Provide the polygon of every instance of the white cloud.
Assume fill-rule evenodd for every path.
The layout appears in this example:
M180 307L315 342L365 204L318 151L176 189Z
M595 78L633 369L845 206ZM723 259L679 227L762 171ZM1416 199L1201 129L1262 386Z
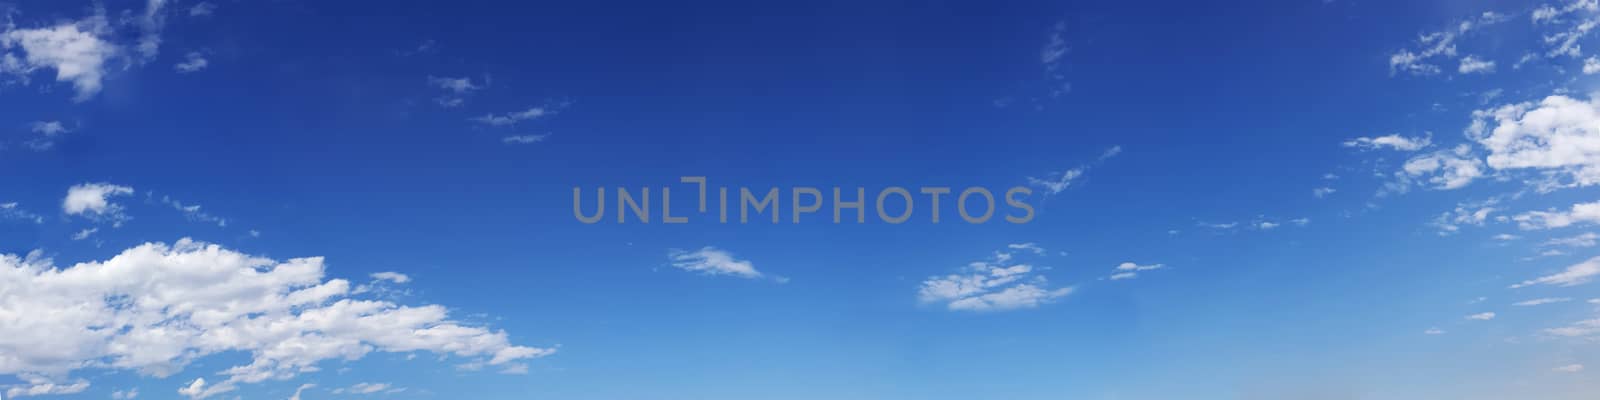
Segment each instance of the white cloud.
M318 385L307 383L306 384L302 384L297 388L292 396L287 400L301 400L301 396L304 391L310 389L314 388Z
M199 71L207 67L209 64L208 60L199 52L188 52L184 61L174 65L174 69L180 73L191 73Z
M1441 335L1446 333L1445 331L1437 328L1430 328L1426 330L1422 333L1429 335Z
M7 29L0 33L0 50L20 49L24 55L19 59L7 52L5 66L0 66L0 72L9 72L25 76L37 70L46 68L55 70L57 82L71 82L76 90L75 101L85 101L101 91L107 61L121 53L121 48L101 38L110 32L104 16L94 16L80 21L33 29Z
M1573 300L1570 298L1538 298L1515 303L1512 305L1517 306L1534 306L1566 302Z
M1505 21L1505 16L1491 12L1486 12L1478 16L1453 24L1449 28L1436 32L1419 35L1414 49L1404 49L1391 54L1389 62L1391 75L1402 72L1414 75L1432 75L1441 72L1440 67L1431 63L1431 59L1438 57L1448 58L1457 55L1456 41L1459 37L1481 27Z
M1520 237L1516 235L1502 233L1497 235L1493 236L1493 239L1501 241L1509 241L1519 239Z
M1336 192L1336 189L1329 187L1320 187L1312 190L1312 194L1317 198L1323 198Z
M926 303L945 303L947 309L957 311L1002 311L1037 307L1069 294L1075 289L1070 287L1050 289L1046 277L1034 275L1035 268L1027 264L1009 264L1010 253L996 252L995 256L989 260L973 262L963 269L961 273L930 277L923 281L918 292L919 301Z
M5 391L5 397L20 397L29 396L74 394L81 393L91 385L88 381L81 379L76 380L70 383L58 382L43 375L28 373L17 375L25 383L9 386Z
M1045 255L1046 250L1039 246L1033 242L1026 242L1024 243L1008 244L1006 248L1014 250L1025 250L1033 253L1037 255Z
M332 393L337 394L369 394L382 392L389 393L403 391L403 388L395 388L389 383L377 383L361 382L346 388L333 389Z
M216 7L217 6L209 2L203 1L196 4L189 9L189 16L194 17L209 16L214 14Z
M540 118L554 113L555 110L544 107L533 107L526 110L497 115L493 114L489 114L472 119L472 121L493 126L504 126L513 125L523 121Z
M1467 130L1467 136L1489 151L1486 161L1489 167L1496 169L1521 169L1554 170L1575 178L1579 186L1600 183L1600 103L1594 100L1582 101L1561 95L1552 95L1537 103L1529 102L1505 105L1492 109L1474 111L1473 121Z
M138 398L139 393L138 389L134 388L126 391L120 390L114 391L111 397L115 400L129 400Z
M429 85L457 94L466 94L483 88L483 86L473 83L471 78L465 77L460 78L440 77L429 76L428 81Z
M155 243L140 245L104 261L81 263L61 269L35 253L26 258L0 255L0 286L9 289L9 296L0 296L0 315L10 315L11 322L0 325L0 348L10 349L0 359L0 375L41 376L30 387L68 382L70 374L81 369L128 370L163 378L183 371L188 364L207 355L236 352L249 355L251 362L218 371L225 378L213 384L197 378L179 392L196 399L230 391L242 384L293 377L331 359L356 360L373 351L402 352L427 351L461 357L497 366L550 354L555 350L511 345L505 332L453 322L442 305L404 306L385 301L350 298L349 282L342 279L325 280L321 257L298 258L280 262L185 239L171 246ZM9 391L34 389L12 386Z
M64 133L71 132L59 121L37 121L32 124L31 132L38 133L48 136L55 136Z
M508 144L529 144L541 142L549 136L548 134L542 134L538 135L516 135L506 136L502 138L502 142Z
M1473 55L1469 55L1460 59L1458 72L1462 74L1479 73L1492 73L1495 69L1495 62L1481 59Z
M1546 329L1545 332L1556 336L1573 337L1586 337L1600 334L1600 319L1590 319L1576 322L1571 325L1565 327Z
M384 280L399 284L403 284L408 282L412 279L403 273L384 271L386 272L379 272L371 274L370 275L373 279Z
M1122 146L1118 145L1107 149L1093 162L1057 173L1053 172L1043 178L1027 177L1028 185L1043 189L1048 194L1057 194L1072 186L1075 180L1083 176L1090 168L1122 153Z
M736 259L733 254L723 250L708 246L695 251L685 251L677 249L669 250L670 265L676 268L708 275L731 275L746 278L759 278L763 276L749 261Z
M131 187L102 183L87 183L72 186L63 201L62 206L64 212L68 215L81 215L99 221L108 221L118 226L128 219L123 213L123 207L119 204L109 201L111 197L130 195L134 192Z
M1496 317L1496 313L1492 312L1485 312L1467 316L1466 319L1473 320L1491 320Z
M1416 151L1431 145L1431 135L1427 135L1418 137L1404 137L1397 134L1390 134L1390 135L1374 137L1360 137L1348 140L1342 143L1344 147L1352 147L1364 149L1380 149L1386 147L1396 150L1403 151Z
M1582 69L1583 74L1588 75L1600 73L1600 58L1593 56L1589 56L1584 62Z
M31 221L37 224L42 224L44 220L43 216L37 214L20 208L18 203L14 202L0 203L0 220L22 220Z
M1569 373L1575 373L1580 372L1584 370L1584 366L1581 364L1571 364L1567 365L1553 368L1552 371L1558 372Z
M1600 257L1595 257L1570 266L1561 272L1525 281L1509 287L1513 289L1536 285L1574 286L1590 282L1596 275L1600 275Z
M1588 232L1582 234L1570 237L1550 239L1541 245L1546 246L1585 247L1594 247L1600 239L1600 235L1593 232Z
M1132 262L1124 262L1114 268L1114 273L1107 279L1114 280L1134 279L1138 277L1138 273L1142 271L1150 271L1164 268L1163 264L1140 265Z
M87 228L80 231L72 235L71 240L82 240L86 239L90 236L97 232L98 232L98 228Z
M1569 210L1564 212L1553 209L1542 211L1532 211L1514 216L1512 220L1516 221L1521 229L1525 230L1548 229L1562 228L1579 224L1587 224L1600 223L1600 201L1574 204Z
M165 24L165 14L163 10L168 0L147 0L146 11L138 22L141 33L136 45L136 49L145 61L153 60L158 53L161 42L161 34Z
M1447 151L1443 150L1412 158L1403 165L1401 178L1408 184L1414 180L1420 180L1432 184L1432 189L1443 190L1458 189L1467 185L1477 178L1483 176L1482 163L1470 154L1470 150L1465 144L1452 150Z

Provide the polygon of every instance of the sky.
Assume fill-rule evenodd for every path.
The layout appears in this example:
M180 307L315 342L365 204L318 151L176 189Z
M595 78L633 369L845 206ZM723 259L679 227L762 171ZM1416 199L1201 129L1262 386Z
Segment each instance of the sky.
M970 399L1591 399L1600 386L1600 80L1600 1L1580 1L896 2L644 2L29 0L0 6L0 397L98 399ZM969 187L989 190L997 202L992 220L967 223L957 197ZM739 190L777 190L778 211L737 222ZM652 220L617 222L621 189L637 197L649 188ZM903 224L883 219L874 199L903 187L912 203L889 200L888 213L912 212ZM796 188L816 188L817 211L794 219ZM733 219L717 219L719 188L730 188ZM697 210L699 184L684 177L704 177L710 208ZM604 219L586 223L603 188ZM952 188L935 208L926 188Z

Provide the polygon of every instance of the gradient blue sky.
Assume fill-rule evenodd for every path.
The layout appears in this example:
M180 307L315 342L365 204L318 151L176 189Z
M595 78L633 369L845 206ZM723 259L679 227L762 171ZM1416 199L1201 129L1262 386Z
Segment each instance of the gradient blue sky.
M996 2L436 2L154 0L0 2L0 255L0 329L0 388L9 398L34 392L69 398L181 398L229 379L226 369L266 359L312 365L211 393L216 398L345 398L596 399L1415 399L1584 399L1600 392L1600 299L1594 230L1600 219L1600 86L1596 2L1436 1ZM130 325L90 343L56 340L102 327L48 318L116 295L182 298L211 283L180 278L116 292L44 291L52 269L131 268L112 260L142 251L187 255L182 238L221 246L217 251L270 258L325 257L316 283L346 280L351 289L325 301L235 317L262 319L303 317L346 297L401 307L443 306L450 314L419 327L454 326L503 341L470 355L440 344L403 349L353 336L358 355L277 357L260 342L219 350L172 338L144 345L188 350L163 372L118 364L131 351L97 346L143 328ZM690 214L694 199L678 176L707 176L713 186L791 187L1033 186L1036 216L1029 224L958 224L947 201L940 225L919 217L906 224L828 224L828 207L803 224L582 224L571 215L571 188L673 186L675 214ZM487 364L496 349L537 349L508 362ZM156 327L201 318L170 308ZM967 292L940 297L936 288L960 281ZM186 267L154 261L150 277ZM1055 193L1030 178L1067 183Z

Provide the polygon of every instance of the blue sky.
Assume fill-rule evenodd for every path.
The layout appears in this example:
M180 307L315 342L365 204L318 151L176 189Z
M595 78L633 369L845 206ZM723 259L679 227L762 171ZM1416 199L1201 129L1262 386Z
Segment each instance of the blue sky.
M814 3L269 2L156 0L0 2L0 255L0 386L5 398L927 399L1234 399L1589 398L1600 389L1600 259L1594 259L1600 213L1600 52L1597 2L1372 1ZM960 223L947 196L937 225L920 202L910 223L829 223L831 201L800 223L721 223L698 213L684 176L706 176L712 188L866 187L1031 188L1029 223ZM691 216L690 224L580 223L572 214L572 188L673 188L673 214Z

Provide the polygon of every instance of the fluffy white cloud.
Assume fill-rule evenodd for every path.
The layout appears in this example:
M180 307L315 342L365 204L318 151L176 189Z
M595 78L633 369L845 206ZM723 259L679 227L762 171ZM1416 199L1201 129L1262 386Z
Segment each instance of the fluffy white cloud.
M1496 313L1492 312L1483 312L1485 313L1472 314L1464 318L1471 320L1491 320L1496 317Z
M26 29L7 29L0 33L0 49L6 50L4 62L0 64L0 72L8 72L25 76L37 70L46 68L55 70L57 82L72 82L77 94L74 100L85 101L100 91L105 74L107 61L120 53L121 48L102 38L111 33L104 16L94 16L80 21L65 23L49 27ZM22 54L20 58L9 51L18 48Z
M1034 267L1027 264L1009 264L1011 253L997 252L991 259L970 263L961 273L930 277L922 282L918 296L922 303L945 303L947 309L959 311L1000 311L1037 307L1069 294L1075 289L1070 287L1049 289L1046 277L1034 275Z
M1431 135L1415 137L1404 137L1397 134L1390 134L1390 135L1374 137L1360 137L1349 140L1342 143L1344 147L1352 147L1364 149L1380 149L1386 147L1396 150L1403 151L1415 151L1426 147L1431 144Z
M1543 211L1531 211L1511 217L1518 224L1521 229L1528 230L1561 228L1584 223L1600 223L1600 201L1574 204L1568 211L1549 210Z
M1336 192L1336 189L1329 187L1320 187L1312 190L1312 194L1317 198L1323 198Z
M759 278L763 276L749 261L736 259L733 254L723 250L708 246L695 251L685 251L677 249L669 249L669 257L670 265L676 268L708 275L731 275L746 278Z
M1415 181L1421 181L1432 184L1432 188L1440 190L1458 189L1467 185L1477 178L1483 176L1482 162L1471 155L1469 146L1463 145L1448 151L1443 150L1412 158L1405 163L1402 168L1401 176L1406 182Z
M271 379L286 379L317 368L317 363L332 359L359 359L371 352L429 352L452 355L493 366L513 365L515 361L549 355L555 350L511 345L505 332L453 322L442 305L402 306L386 301L351 298L349 281L325 278L322 258L298 258L280 262L185 239L170 246L157 243L139 245L105 261L81 263L61 269L34 252L27 257L0 256L0 318L9 322L0 325L0 374L37 378L35 382L7 389L32 394L44 386L71 387L70 373L87 368L130 370L160 378L176 374L195 359L224 352L248 353L252 362L217 371L223 378L212 385L198 377L179 392L196 399L230 391L239 385Z
M1560 95L1548 96L1538 103L1528 102L1504 105L1493 109L1474 111L1473 121L1467 130L1467 136L1489 151L1486 161L1489 167L1496 169L1518 169L1557 170L1575 179L1578 185L1600 184L1600 103L1595 100L1583 101Z
M1479 73L1493 73L1496 65L1494 61L1484 60L1473 55L1469 55L1462 58L1459 65L1458 72L1462 74Z
M1536 285L1574 286L1590 282L1596 275L1600 275L1600 257L1595 257L1570 266L1561 272L1529 280L1510 286L1513 289Z
M80 215L100 221L108 221L118 225L127 220L121 205L110 201L111 197L131 195L133 191L132 187L103 183L86 183L70 187L66 196L63 200L62 209L68 215Z
M1583 74L1589 75L1593 74L1600 73L1600 57L1590 56L1584 62L1582 69Z

